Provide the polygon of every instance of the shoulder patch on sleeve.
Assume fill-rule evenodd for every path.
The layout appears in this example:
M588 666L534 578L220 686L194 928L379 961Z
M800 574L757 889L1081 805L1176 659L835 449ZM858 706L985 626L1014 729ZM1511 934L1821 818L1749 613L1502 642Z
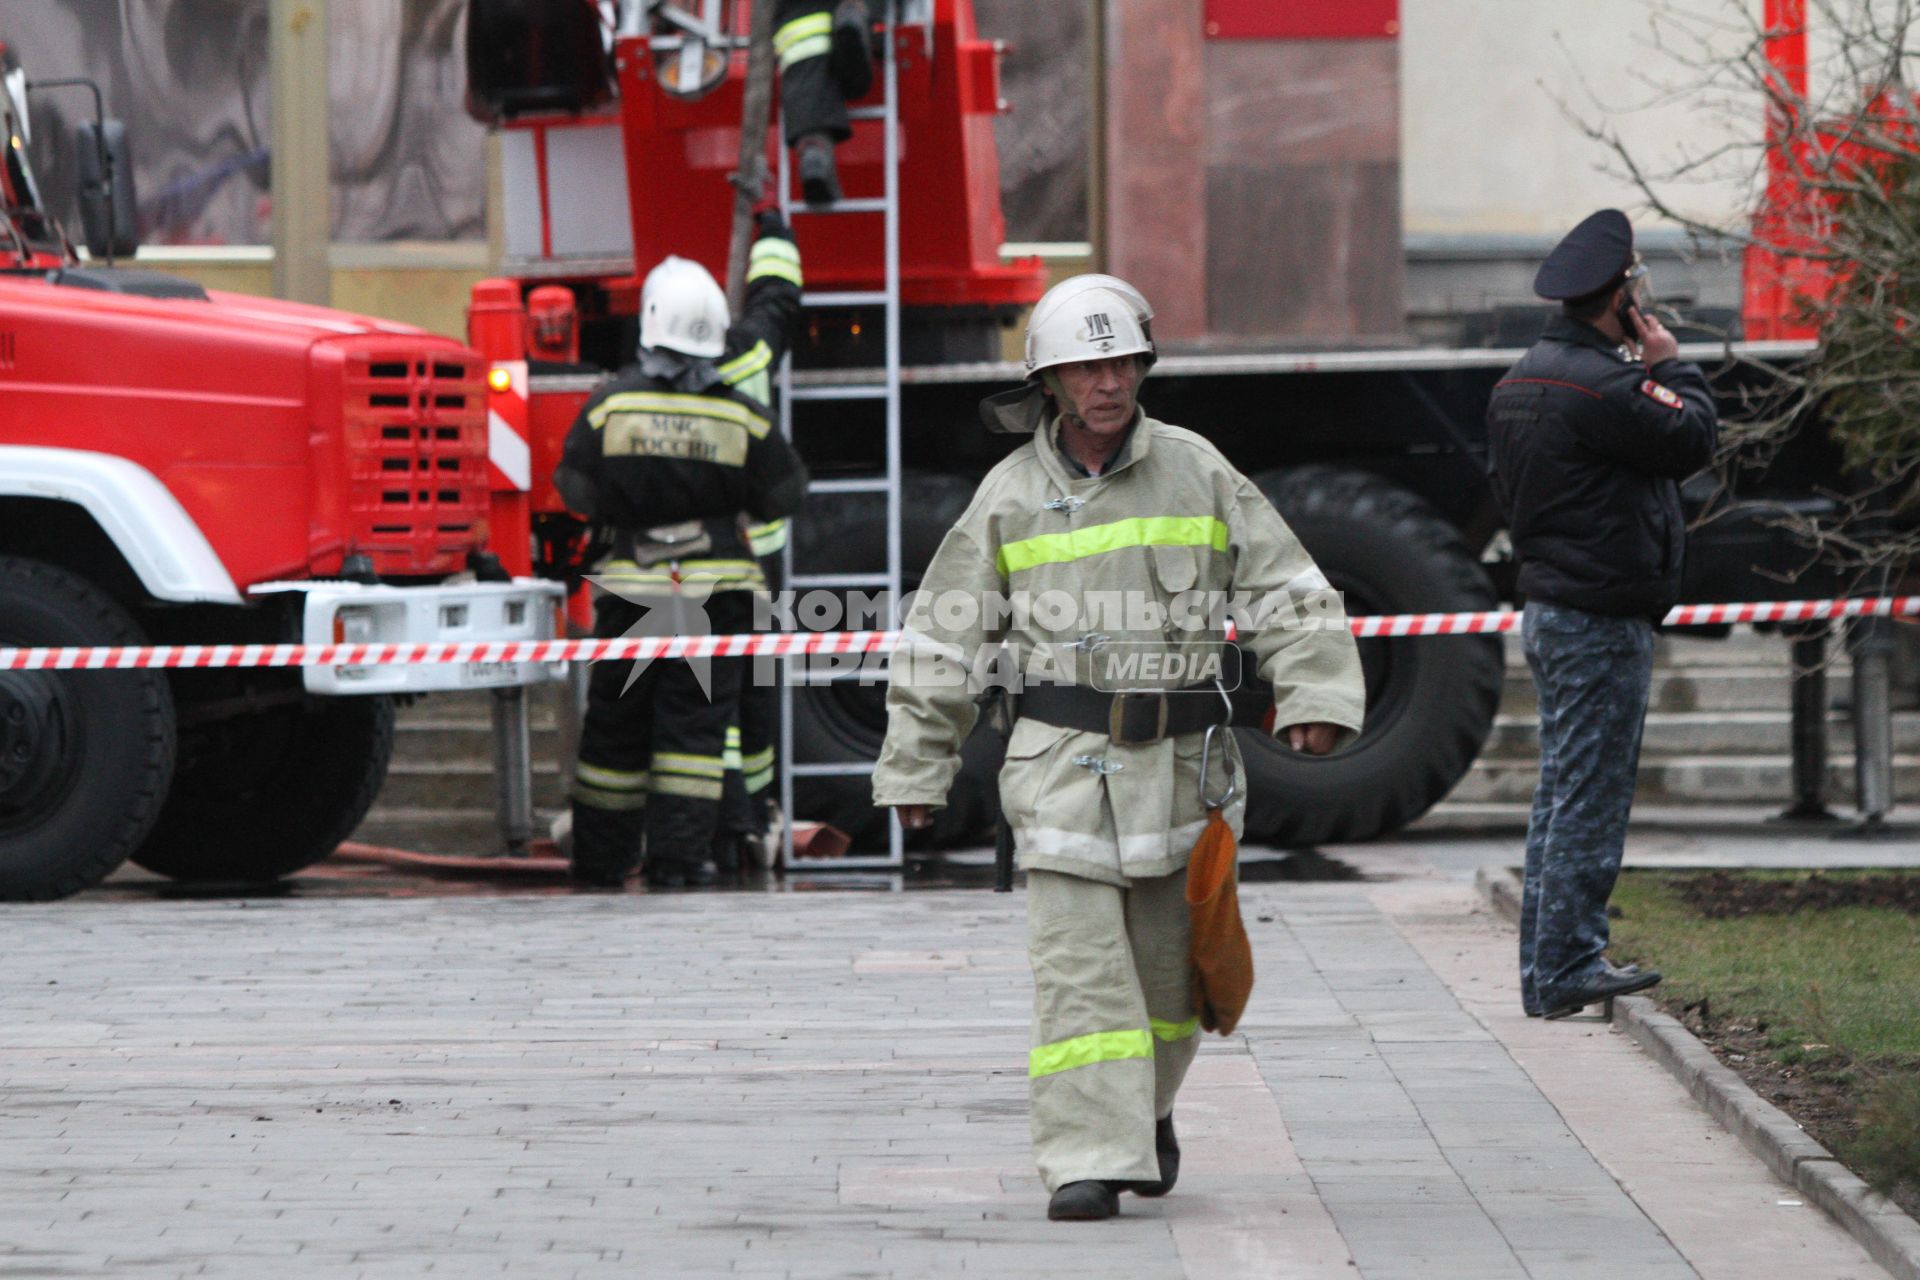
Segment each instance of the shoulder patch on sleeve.
M1640 389L1643 394L1669 408L1679 409L1684 407L1684 403L1679 394L1650 378L1641 383Z

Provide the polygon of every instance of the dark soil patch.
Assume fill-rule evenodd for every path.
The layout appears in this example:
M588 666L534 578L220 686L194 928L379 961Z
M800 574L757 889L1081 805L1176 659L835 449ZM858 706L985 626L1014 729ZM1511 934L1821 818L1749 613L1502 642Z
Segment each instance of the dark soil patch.
M1920 875L1852 875L1833 878L1818 872L1794 879L1770 879L1737 872L1714 871L1674 878L1670 884L1688 906L1708 918L1722 919L1763 914L1788 914L1853 907L1889 909L1920 916Z
M1850 1152L1860 1131L1856 1117L1861 1100L1881 1072L1871 1064L1862 1064L1824 1046L1813 1046L1818 1055L1790 1063L1780 1061L1780 1048L1771 1042L1766 1024L1715 1017L1707 1001L1684 1005L1662 997L1659 988L1648 992L1764 1100L1781 1109L1831 1153ZM1900 1185L1890 1198L1910 1215L1920 1219L1920 1187Z

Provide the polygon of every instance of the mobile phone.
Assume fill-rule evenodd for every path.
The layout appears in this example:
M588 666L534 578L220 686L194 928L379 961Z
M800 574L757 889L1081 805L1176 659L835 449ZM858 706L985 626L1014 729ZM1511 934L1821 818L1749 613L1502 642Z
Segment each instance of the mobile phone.
M1636 301L1629 295L1620 305L1617 311L1617 318L1627 339L1637 339L1639 330L1635 323L1634 314L1638 309Z

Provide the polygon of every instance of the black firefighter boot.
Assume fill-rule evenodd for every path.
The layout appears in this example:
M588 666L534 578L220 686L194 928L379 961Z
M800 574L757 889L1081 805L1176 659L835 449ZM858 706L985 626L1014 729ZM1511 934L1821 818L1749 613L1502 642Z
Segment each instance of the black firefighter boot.
M1155 1122L1155 1141L1160 1178L1153 1182L1135 1182L1128 1185L1135 1194L1145 1197L1159 1197L1167 1194L1176 1184L1180 1166L1180 1150L1174 1130L1172 1119L1170 1115Z
M841 200L841 189L836 170L833 142L826 134L814 133L798 138L795 148L803 198L810 205L829 205Z
M1083 1180L1064 1184L1052 1194L1048 1208L1048 1219L1058 1221L1089 1221L1109 1219L1118 1213L1118 1197L1113 1183L1102 1180Z

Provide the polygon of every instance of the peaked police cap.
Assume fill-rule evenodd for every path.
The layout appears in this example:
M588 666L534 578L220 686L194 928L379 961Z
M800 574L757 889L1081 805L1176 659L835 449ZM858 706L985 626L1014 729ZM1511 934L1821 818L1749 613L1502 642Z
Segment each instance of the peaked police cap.
M1537 295L1552 300L1578 299L1596 294L1620 282L1633 262L1633 233L1627 215L1616 209L1602 209L1583 220L1559 242L1539 268L1533 285Z

